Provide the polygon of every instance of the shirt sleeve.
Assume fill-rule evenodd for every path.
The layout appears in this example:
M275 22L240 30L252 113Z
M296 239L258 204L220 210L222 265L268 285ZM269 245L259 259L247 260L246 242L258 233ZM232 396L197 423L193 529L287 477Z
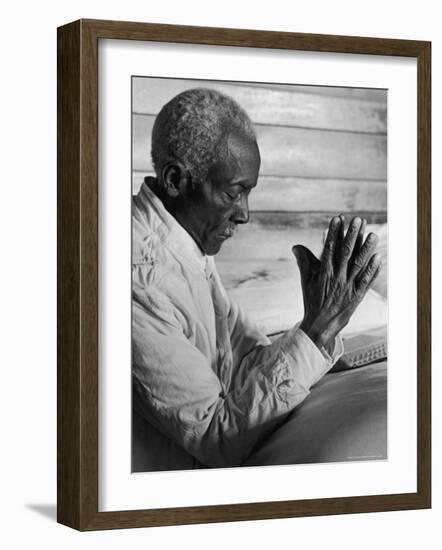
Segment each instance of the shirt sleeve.
M301 330L294 328L272 343L265 338L254 343L252 333L255 329L246 323L242 323L250 350L241 360L241 367L226 393L207 359L186 337L171 302L156 289L151 288L142 293L148 304L134 300L133 311L133 380L138 410L152 424L207 467L240 466L259 440L273 429L308 395L310 388L332 365Z
M285 387L284 392L279 392L280 398L286 400L291 410L299 404L310 392L310 388L320 380L332 367L343 354L344 350L341 336L336 337L332 356L325 349L321 349L298 327L299 322L291 329L284 332L271 342L262 335L254 322L250 320L238 305L234 303L230 303L229 319L232 332L231 337L234 356L240 357L232 381L232 386L241 386L257 367L261 370L268 369L276 374L275 384L278 388ZM285 364L289 367L285 369L279 368L279 364ZM302 394L295 389L303 388ZM267 339L267 343L263 343L263 338Z

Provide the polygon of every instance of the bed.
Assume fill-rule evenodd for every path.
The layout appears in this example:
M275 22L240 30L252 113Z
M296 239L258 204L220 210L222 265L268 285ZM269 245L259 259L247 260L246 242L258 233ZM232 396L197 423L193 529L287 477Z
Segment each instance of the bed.
M387 361L381 361L376 363L355 369L328 374L313 388L310 394L304 401L270 437L260 444L245 463L246 466L338 462L364 460L387 460Z

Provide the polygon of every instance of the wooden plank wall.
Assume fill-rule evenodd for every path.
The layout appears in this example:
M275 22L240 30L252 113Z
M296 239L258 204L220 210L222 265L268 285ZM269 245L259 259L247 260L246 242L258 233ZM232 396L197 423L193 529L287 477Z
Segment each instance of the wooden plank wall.
M286 328L302 315L302 303L297 269L290 251L293 244L300 242L311 247L316 254L320 252L323 233L329 218L336 213L343 213L349 217L357 213L365 216L370 223L384 224L387 217L387 90L302 86L147 78L142 77L133 79L133 192L136 193L145 175L152 174L150 154L151 130L156 115L164 104L181 91L199 86L214 88L234 98L247 111L255 126L262 162L258 186L251 194L249 202L251 216L249 224L241 227L235 237L225 243L217 258L217 265L228 292L250 312L267 333Z

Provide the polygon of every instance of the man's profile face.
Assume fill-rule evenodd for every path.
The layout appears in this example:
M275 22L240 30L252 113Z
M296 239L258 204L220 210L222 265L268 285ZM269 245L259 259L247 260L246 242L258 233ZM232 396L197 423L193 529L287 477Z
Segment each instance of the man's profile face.
M187 200L185 218L180 221L195 240L205 254L212 255L218 253L224 241L232 236L237 225L241 223L247 223L249 218L248 201L248 196L251 190L256 186L260 164L259 150L256 141L237 133L230 133L225 139L220 157L210 168L206 182L199 182L195 190Z

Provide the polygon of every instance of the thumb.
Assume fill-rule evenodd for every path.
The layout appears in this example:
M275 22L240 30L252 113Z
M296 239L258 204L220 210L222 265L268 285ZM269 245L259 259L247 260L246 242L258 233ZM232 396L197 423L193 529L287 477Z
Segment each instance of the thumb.
M302 245L296 245L292 247L292 251L297 261L298 266L300 270L302 278L307 278L308 275L316 271L318 260L309 249Z

